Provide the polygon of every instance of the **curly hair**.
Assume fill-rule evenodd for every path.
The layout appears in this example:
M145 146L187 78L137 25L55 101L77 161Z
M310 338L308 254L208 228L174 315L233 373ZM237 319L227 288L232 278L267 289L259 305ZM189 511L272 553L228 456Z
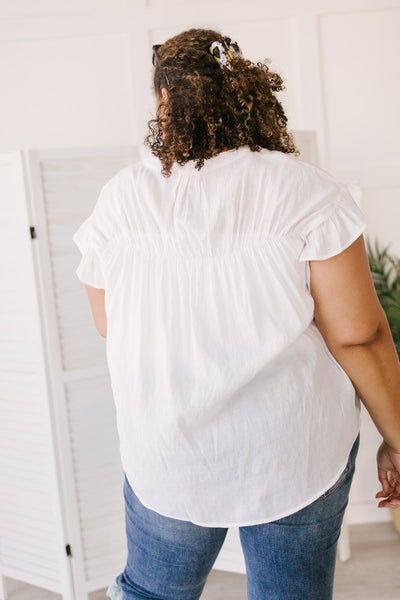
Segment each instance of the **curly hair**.
M199 170L203 167L204 161L224 151L247 145L254 152L265 148L298 155L292 136L287 130L287 119L282 106L275 96L275 92L285 89L280 75L269 70L268 66L262 62L253 63L249 60L235 56L229 62L231 67L221 66L208 49L214 40L229 45L232 39L212 29L192 28L171 38L158 47L153 78L154 91L158 102L155 119L148 121L149 132L143 141L161 161L163 175L169 178L174 161L182 166L190 160L196 160L195 167ZM162 87L167 87L168 97L164 98L161 92Z

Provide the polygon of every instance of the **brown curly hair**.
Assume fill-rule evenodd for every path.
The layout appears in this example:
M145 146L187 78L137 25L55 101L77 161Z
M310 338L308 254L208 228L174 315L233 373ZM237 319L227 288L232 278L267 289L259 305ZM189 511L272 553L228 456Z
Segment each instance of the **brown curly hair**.
M144 141L162 164L162 174L169 178L174 161L182 166L190 160L196 160L195 167L200 171L205 160L225 151L247 145L253 152L265 148L298 155L292 136L287 130L287 119L282 106L275 96L275 92L285 89L280 75L269 70L268 66L262 62L253 63L249 60L235 56L229 61L231 68L221 66L208 49L214 40L229 45L232 39L212 29L192 28L169 39L157 49L153 83L158 104L155 118L148 121L149 132ZM168 98L164 99L161 92L162 87L168 88Z

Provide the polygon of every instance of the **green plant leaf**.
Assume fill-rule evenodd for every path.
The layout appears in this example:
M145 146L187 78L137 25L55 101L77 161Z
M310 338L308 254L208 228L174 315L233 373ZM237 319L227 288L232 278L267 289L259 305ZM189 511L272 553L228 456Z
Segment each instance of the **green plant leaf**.
M393 338L399 356L400 358L400 259L389 254L388 250L391 244L382 249L379 246L378 240L375 236L374 245L366 235L366 246L368 259L372 278L377 294L379 300L384 310L388 320Z

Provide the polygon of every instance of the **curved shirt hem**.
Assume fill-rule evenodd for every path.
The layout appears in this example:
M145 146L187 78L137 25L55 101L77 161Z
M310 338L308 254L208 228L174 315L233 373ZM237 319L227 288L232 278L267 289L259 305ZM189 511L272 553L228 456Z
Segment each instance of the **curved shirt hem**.
M205 527L243 527L255 525L259 525L272 522L291 515L306 507L318 499L335 484L347 465L351 450L359 434L359 429L356 435L350 446L347 453L347 457L344 463L333 478L316 493L311 496L306 500L293 508L273 516L269 516L264 519L259 519L250 522L246 521L236 522L201 522L190 519L184 519L175 515L168 514L148 505L142 501L139 494L134 490L135 494L143 506L158 513L159 515L174 519L192 522L193 524Z

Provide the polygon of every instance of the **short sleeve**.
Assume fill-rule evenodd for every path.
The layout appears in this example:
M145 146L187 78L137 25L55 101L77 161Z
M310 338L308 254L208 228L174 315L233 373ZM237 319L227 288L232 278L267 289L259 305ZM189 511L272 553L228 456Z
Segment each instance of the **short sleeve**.
M319 209L313 213L313 218L308 222L312 226L302 234L304 245L298 258L299 261L324 260L338 254L349 246L362 234L366 227L365 215L345 186L335 181L327 174L319 169L319 175L321 176L319 194L325 200L319 204ZM314 191L318 195L318 188Z
M76 271L79 280L83 283L99 289L105 289L105 278L99 254L94 243L92 238L93 230L92 218L90 215L80 226L73 236L73 240L81 252L82 256Z
M101 190L95 206L92 212L81 224L73 235L72 239L80 251L82 256L78 266L75 272L80 281L95 288L106 289L106 278L102 261L102 252L107 242L107 213L106 208L109 201L110 186L106 184Z

